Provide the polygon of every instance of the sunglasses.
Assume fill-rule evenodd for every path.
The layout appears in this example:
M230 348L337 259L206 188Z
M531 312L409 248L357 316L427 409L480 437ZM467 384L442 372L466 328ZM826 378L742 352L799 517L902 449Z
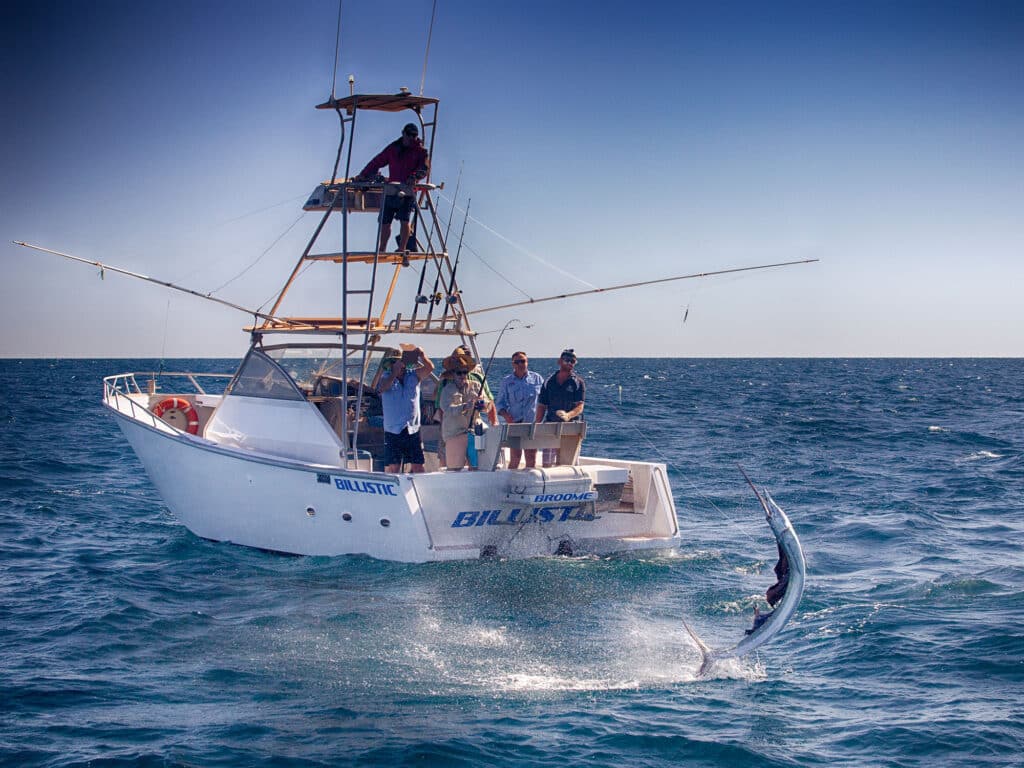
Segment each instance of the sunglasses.
M516 359L512 360L513 364L526 364L528 360L524 359Z
M455 371L455 375L458 376L468 376L469 371L461 370L457 370L459 371Z

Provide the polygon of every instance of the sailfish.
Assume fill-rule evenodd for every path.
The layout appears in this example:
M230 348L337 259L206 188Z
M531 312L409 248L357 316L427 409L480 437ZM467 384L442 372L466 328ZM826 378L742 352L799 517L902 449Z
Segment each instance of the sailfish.
M776 540L779 558L774 570L778 581L766 590L766 599L773 610L767 613L761 613L755 608L753 624L742 639L731 648L720 650L711 649L700 639L684 620L683 625L702 653L702 661L698 675L705 676L717 660L745 656L771 640L783 629L795 612L801 599L805 583L806 565L800 542L786 514L772 498L766 488L759 492L745 472L745 478L757 497Z

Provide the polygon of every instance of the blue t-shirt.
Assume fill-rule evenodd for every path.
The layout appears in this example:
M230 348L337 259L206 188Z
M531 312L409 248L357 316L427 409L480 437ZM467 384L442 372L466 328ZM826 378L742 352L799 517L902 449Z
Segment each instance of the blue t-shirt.
M403 429L407 429L409 434L415 434L419 431L421 415L420 408L420 380L415 371L406 370L402 381L395 377L389 389L381 392L384 431L394 434L400 434Z
M513 373L509 374L502 380L499 393L495 403L496 407L499 412L503 410L508 411L515 422L530 422L534 420L539 393L544 383L544 379L540 374L533 371L527 371L526 375L520 379Z

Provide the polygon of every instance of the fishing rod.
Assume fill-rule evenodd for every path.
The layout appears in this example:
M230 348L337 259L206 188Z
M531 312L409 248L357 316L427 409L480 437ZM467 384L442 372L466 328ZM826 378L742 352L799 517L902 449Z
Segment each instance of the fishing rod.
M70 260L94 266L99 267L101 279L106 271L110 271L149 282L217 303L267 321L289 323L286 319L264 313L191 289L177 285L173 283L93 260L91 260L20 241L13 241L11 243L38 251L57 255Z
M483 371L484 375L484 380L486 381L491 366L494 360L497 350L502 338L506 331L510 330L513 323L522 322L518 319L510 319L501 330L492 350L489 360Z
M447 248L447 242L449 238L451 226L460 189L464 163L460 161L459 170L455 191L444 236L445 248Z
M466 312L467 316L550 301L565 299L597 293L607 292L681 280L700 278L750 271L818 262L817 258L777 263L734 268L683 275L593 289L574 292L510 303Z
M451 273L449 283L445 297L445 303L442 314L442 323L447 317L448 311L454 299L452 292L454 290L456 275L460 259L466 227L469 217L469 211L471 204L471 197L467 202L467 206L454 263L451 269ZM441 276L439 269L439 278Z

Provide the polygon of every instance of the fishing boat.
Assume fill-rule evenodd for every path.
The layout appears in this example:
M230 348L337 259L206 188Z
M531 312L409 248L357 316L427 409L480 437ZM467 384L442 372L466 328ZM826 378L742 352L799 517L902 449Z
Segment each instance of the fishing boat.
M25 243L19 244L154 282L251 313L247 351L233 376L194 372L123 372L104 378L103 401L170 510L193 534L209 540L298 555L360 555L405 562L607 554L679 548L682 536L665 463L585 455L586 421L500 423L469 439L476 450L476 471L445 471L436 453L442 432L434 419L437 370L422 378L420 393L425 464L423 472L385 470L381 384L390 362L414 349L457 349L478 362L477 336L469 312L437 210L438 185L428 176L411 185L352 175L352 141L360 116L380 112L415 124L431 157L436 146L438 99L401 92L331 97L316 108L338 116L341 137L330 178L317 184L303 207L317 218L311 237L266 313L127 270ZM746 638L731 651L711 651L694 635L708 666L717 659L749 652L777 633L793 614L803 589L804 561L799 542L784 512L765 494L757 494L779 547L778 583L767 592L774 612L759 617ZM313 268L331 271L340 290L336 315L285 312L285 300L294 285ZM381 236L379 212L389 196L413 197L410 245L401 252ZM507 467L511 450L553 451L555 464L520 470ZM774 264L720 271L733 272L782 266ZM664 280L709 276L709 271Z
M351 148L359 119L369 112L393 114L416 124L431 157L436 139L438 99L403 92L331 98L316 108L339 117L341 138L332 177L317 185L304 207L318 218L311 237L269 311L247 328L250 348L228 382L201 373L124 372L105 378L103 400L171 511L199 537L274 551L306 555L362 554L386 560L420 562L493 556L515 558L557 554L599 554L678 547L681 533L665 464L585 456L586 421L497 424L475 439L478 471L444 471L436 453L441 429L433 419L439 368L421 386L422 436L426 457L425 473L384 472L384 434L379 386L386 364L406 347L463 348L480 361L476 340L436 206L437 187L428 176L414 186L353 178ZM413 249L382 251L377 237L356 243L357 218L374 221L388 195L414 195ZM339 313L329 318L283 313L286 297L300 276L313 279L317 269L335 271L331 278L341 286ZM557 465L517 471L506 467L509 450L557 449ZM399 304L402 284L415 284L410 304Z

